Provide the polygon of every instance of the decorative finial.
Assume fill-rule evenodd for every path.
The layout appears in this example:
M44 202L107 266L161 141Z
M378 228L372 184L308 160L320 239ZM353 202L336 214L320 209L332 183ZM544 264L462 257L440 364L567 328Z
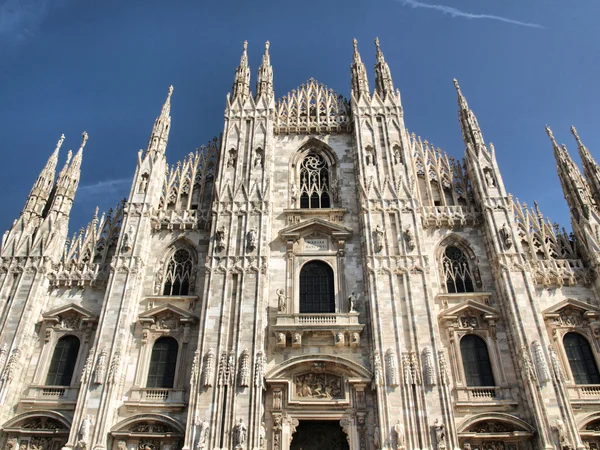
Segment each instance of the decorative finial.
M65 135L63 134L62 133L58 141L56 146L56 150L59 150L61 147L65 138Z
M268 51L270 46L270 42L267 40L265 44L265 50Z
M243 50L246 51L247 51L248 43L248 42L246 39L243 43Z
M558 146L552 131L550 127L547 124L545 128L545 129L552 143L555 147L559 147Z
M170 85L168 91L168 97L171 97L172 94L174 89L173 85Z
M356 38L353 38L353 42L354 50L357 51L358 51L358 46L357 48L358 42Z
M66 160L65 166L69 164L72 158L72 152L73 154L72 150L69 150L67 154L67 162Z
M460 87L457 79L455 78L454 77L453 82L455 87L457 91L460 91Z
M377 49L379 50L380 48L380 43L378 37L376 37L374 41Z
M580 146L582 145L581 140L575 127L572 125L570 129L573 135L577 142Z
M88 139L88 135L86 131L85 130L82 134L82 142L80 148L81 149L83 149L84 148L86 144Z

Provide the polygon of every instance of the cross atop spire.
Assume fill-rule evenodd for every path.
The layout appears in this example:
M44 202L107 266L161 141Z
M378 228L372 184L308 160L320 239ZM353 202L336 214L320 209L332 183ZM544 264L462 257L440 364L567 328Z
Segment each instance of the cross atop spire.
M248 41L244 41L243 46L243 52L240 60L240 64L237 68L232 89L232 98L234 99L239 96L241 98L246 98L249 94L250 72L248 65L248 58L247 53Z
M390 70L388 65L385 61L383 53L380 47L379 39L375 38L376 52L375 76L376 90L377 91L382 98L394 94L394 86Z
M358 49L358 41L354 37L353 42L354 51L353 54L353 61L351 67L352 93L357 100L364 96L369 97L369 89L367 76L365 67L361 59Z
M256 88L256 99L264 95L268 97L273 97L273 70L271 66L270 61L269 49L270 45L269 41L266 41L265 46L265 50L260 67L259 66Z

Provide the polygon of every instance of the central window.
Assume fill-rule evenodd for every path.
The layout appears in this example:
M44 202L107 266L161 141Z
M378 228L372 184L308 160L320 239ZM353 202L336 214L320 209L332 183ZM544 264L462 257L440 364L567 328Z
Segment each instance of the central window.
M165 275L165 281L163 291L163 295L175 296L180 295L188 295L190 290L190 280L193 267L192 259L189 251L185 249L177 249L169 260Z
M474 292L474 288L472 274L469 265L468 259L461 249L455 246L448 246L445 250L443 261L443 269L448 293L457 293Z
M331 204L329 180L330 180L329 166L322 156L314 153L309 153L302 161L300 167L300 207L313 209L320 208L330 208Z
M303 266L300 273L300 313L335 313L334 276L333 271L330 266L323 262L319 261L311 261Z

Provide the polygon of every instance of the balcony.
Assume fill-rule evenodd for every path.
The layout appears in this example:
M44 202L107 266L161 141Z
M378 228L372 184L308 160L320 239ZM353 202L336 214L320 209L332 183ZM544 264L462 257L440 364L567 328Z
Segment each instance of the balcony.
M466 206L423 206L421 209L423 227L440 228L452 228L456 226L477 225L481 219L481 213L474 208Z
M484 387L463 387L459 386L454 388L456 407L465 407L469 408L475 406L501 406L509 407L519 405L516 401L511 398L510 389L496 386Z
M287 335L291 337L292 347L301 347L301 340L303 335L327 334L332 335L334 345L339 346L343 346L347 344L353 347L358 347L360 344L360 334L365 325L359 323L359 313L355 312L348 313L334 313L286 314L278 313L276 317L276 323L273 329L276 334L278 347L285 347L287 340Z
M132 388L130 398L123 403L129 411L136 411L140 409L155 409L175 411L181 410L186 406L184 389L158 388Z
M587 404L600 404L600 385L596 384L592 384L588 385L573 385L567 386L567 391L572 404L586 405Z
M70 409L74 409L76 404L79 388L77 387L55 386L31 386L27 389L26 393L20 402L23 407L27 409L34 409L43 406L49 406L55 408Z

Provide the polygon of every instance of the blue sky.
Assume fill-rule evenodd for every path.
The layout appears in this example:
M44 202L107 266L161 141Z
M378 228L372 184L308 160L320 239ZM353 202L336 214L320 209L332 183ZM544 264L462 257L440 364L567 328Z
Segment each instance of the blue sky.
M397 87L401 90L407 128L457 157L464 153L457 117L457 104L452 78L456 76L482 127L486 140L494 143L507 189L527 204L537 200L544 214L568 227L568 213L557 178L551 148L543 127L547 123L576 156L576 147L568 128L573 123L590 150L600 159L597 104L600 97L600 30L597 25L600 3L595 0L568 2L561 0L419 0L223 1L219 2L146 0L87 2L72 0L0 0L0 141L3 163L0 167L0 229L5 230L20 213L30 188L62 132L66 135L59 166L70 148L77 150L84 129L90 136L84 155L81 181L72 215L71 231L88 223L97 204L103 211L128 194L139 148L145 148L150 131L171 83L175 86L172 104L172 128L167 157L172 164L222 131L224 107L244 40L248 40L253 87L266 39L270 41L277 99L312 76L348 97L353 36L357 39L373 89L374 39L378 35Z

